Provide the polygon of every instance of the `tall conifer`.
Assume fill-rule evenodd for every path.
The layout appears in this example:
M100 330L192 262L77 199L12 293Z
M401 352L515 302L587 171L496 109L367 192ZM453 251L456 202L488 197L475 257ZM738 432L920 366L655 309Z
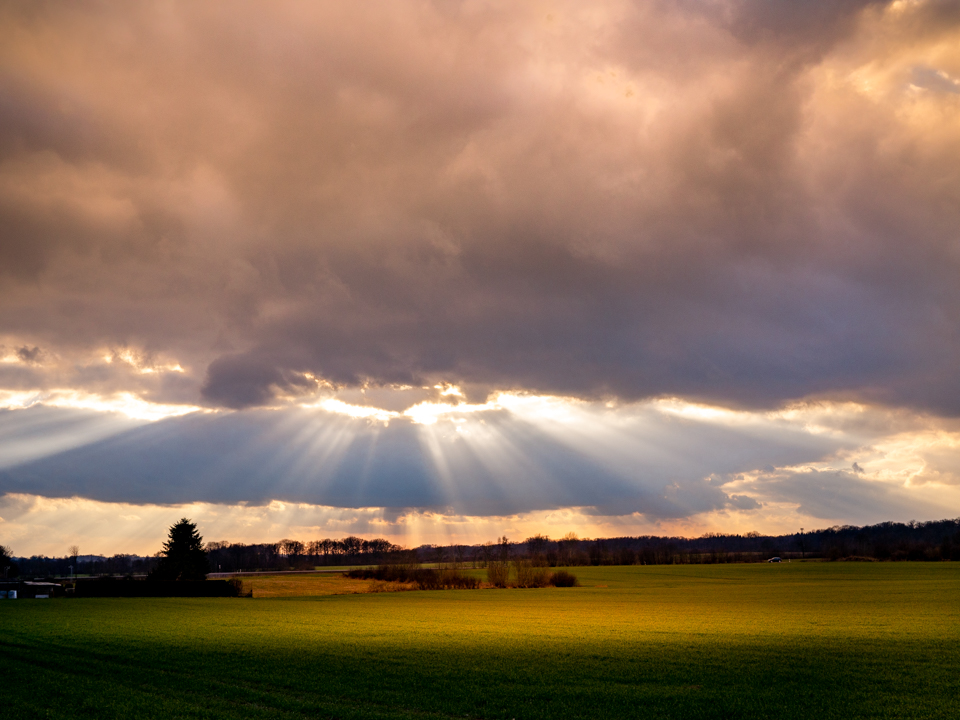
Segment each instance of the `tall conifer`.
M209 570L208 562L202 539L198 532L196 524L187 519L183 518L169 529L169 538L164 544L161 558L157 567L151 575L151 579L166 580L203 580Z

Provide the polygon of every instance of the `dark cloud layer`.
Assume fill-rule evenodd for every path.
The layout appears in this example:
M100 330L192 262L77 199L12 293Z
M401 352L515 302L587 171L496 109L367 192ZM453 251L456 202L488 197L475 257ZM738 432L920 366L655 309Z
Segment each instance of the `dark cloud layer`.
M960 173L960 133L957 129L960 17L954 2L808 4L731 1L707 3L448 3L378 6L332 3L106 5L8 2L0 10L0 334L21 360L0 367L2 387L78 386L97 392L128 388L154 399L246 408L310 390L315 377L341 384L453 382L583 396L681 396L734 405L768 406L817 393L958 414ZM133 348L150 367L179 362L185 373L143 376L90 360L103 348Z
M773 473L770 477L761 478L752 489L762 497L772 497L778 500L797 504L797 512L815 518L862 517L861 522L881 522L893 517L939 517L949 513L949 509L914 496L902 488L859 478L857 472L827 471L808 470L803 472Z
M705 423L674 420L649 409L621 416L615 427L601 428L596 435L560 432L504 410L479 412L464 420L425 426L398 419L385 425L315 410L290 410L186 415L129 429L27 462L2 462L5 442L15 443L19 437L0 423L0 492L60 498L81 497L107 502L165 504L200 502L259 505L275 500L339 507L385 507L397 512L411 508L447 511L473 516L500 516L547 509L582 507L605 517L640 513L652 520L685 518L712 510L760 508L754 499L723 489L731 476L767 465L790 465L819 459L845 446L846 441L809 436L797 427L729 428ZM59 425L78 421L73 413L37 408L15 412L26 422ZM88 424L103 422L89 413Z

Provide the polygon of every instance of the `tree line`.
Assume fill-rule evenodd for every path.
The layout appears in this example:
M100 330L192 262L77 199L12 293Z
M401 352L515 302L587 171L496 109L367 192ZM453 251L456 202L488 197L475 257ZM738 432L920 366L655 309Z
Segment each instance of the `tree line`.
M298 540L284 539L276 543L245 544L222 541L207 543L206 548L212 572L235 572L254 569L267 570L310 569L321 566L366 565L390 562L417 562L416 551L409 551L382 538L369 540L353 536L340 539L326 539L304 542Z
M90 555L76 556L69 554L59 557L50 557L43 555L36 555L28 557L13 557L12 550L8 550L0 560L0 577L14 578L20 575L43 577L51 576L66 577L73 575L139 575L148 573L157 565L157 557L122 553L111 556Z
M287 538L275 543L253 543L207 542L202 548L210 572L233 572L263 570L293 570L329 566L437 563L442 566L487 568L491 562L529 560L541 566L562 567L591 565L684 564L760 562L773 557L836 560L855 558L888 561L904 560L923 561L960 560L960 518L952 520L901 523L887 522L862 527L847 525L780 535L710 533L696 538L648 536L582 539L571 533L557 540L539 534L516 542L505 537L478 545L423 545L409 550L381 538L369 540L353 536L304 542ZM149 557L118 553L111 557L80 555L76 545L64 557L15 557L10 549L0 546L0 574L33 576L102 575L134 575L155 573L165 555L161 552Z
M960 560L960 519L901 523L887 522L866 526L847 525L774 536L751 532L744 534L709 533L696 538L652 536L624 537L584 540L569 536L558 541L538 535L519 544L528 557L543 557L553 566L659 564L702 564L740 562L760 562L776 556L786 559L822 559L827 560L864 559L882 561L925 561Z
M415 551L421 560L458 565L469 563L476 567L487 567L491 562L524 559L549 566L697 564L762 562L773 557L828 560L863 559L882 561L960 561L960 519L924 522L887 522L866 526L847 525L781 535L707 533L697 538L648 536L582 539L571 533L560 539L553 539L539 534L518 542L509 541L506 537L480 545L422 546Z

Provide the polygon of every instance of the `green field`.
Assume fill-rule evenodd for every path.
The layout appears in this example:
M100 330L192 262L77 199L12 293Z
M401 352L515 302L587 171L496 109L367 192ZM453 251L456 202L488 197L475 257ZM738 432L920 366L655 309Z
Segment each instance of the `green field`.
M284 718L305 717L376 718L485 717L496 718L960 718L960 563L792 563L780 565L674 566L575 568L585 587L565 589L410 592L271 599L97 599L0 601L0 713L9 718Z

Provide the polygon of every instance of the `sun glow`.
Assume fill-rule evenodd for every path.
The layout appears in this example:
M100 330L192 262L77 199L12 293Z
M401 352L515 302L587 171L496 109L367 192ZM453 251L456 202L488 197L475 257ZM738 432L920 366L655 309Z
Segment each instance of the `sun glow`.
M429 425L435 424L441 418L457 414L467 414L496 409L500 407L495 403L473 404L464 403L456 404L444 403L422 402L404 411L403 415L418 424Z
M116 360L129 365L132 369L141 374L153 374L166 372L185 373L184 369L178 362L158 363L148 356L144 354L137 353L129 349L124 349L107 353L102 356L104 361L108 364L112 364Z
M732 423L748 419L754 414L741 412L713 406L701 405L687 402L677 398L671 398L656 401L656 405L661 412L681 417L695 420L711 422Z
M399 413L378 408L351 404L335 399L326 399L314 405L307 405L304 407L319 407L328 412L345 415L354 418L364 418L371 419L385 423L394 418L398 417Z
M140 398L129 392L101 395L72 390L56 389L47 391L0 391L0 409L21 409L37 405L66 408L84 409L102 412L111 412L120 413L134 419L149 421L155 421L170 417L180 416L196 412L211 412L206 409L190 405L179 405L156 403Z
M402 411L393 411L373 406L351 404L335 398L328 398L315 403L302 404L301 407L311 408L318 407L328 412L344 415L354 418L364 418L388 424L391 420L405 418L419 425L432 425L442 418L459 414L466 414L489 410L495 410L500 408L496 400L481 404L436 402L426 401L418 403ZM442 389L441 396L463 397L461 391L455 386L444 386L438 385L435 389Z
M367 538L383 537L409 548L422 544L480 543L504 534L518 539L542 532L557 538L574 529L586 537L622 534L622 527L577 508L494 517L478 517L439 512L409 510L398 515L380 507L346 508L275 501L261 505L218 505L200 502L171 506L102 502L78 498L50 498L21 494L10 494L0 497L0 515L10 521L6 541L23 554L61 555L82 529L84 536L83 553L110 555L119 551L146 555L156 552L168 526L182 516L192 517L203 528L206 540L228 540L234 542L269 542L285 536L306 540L357 535ZM650 532L654 525L645 525Z

